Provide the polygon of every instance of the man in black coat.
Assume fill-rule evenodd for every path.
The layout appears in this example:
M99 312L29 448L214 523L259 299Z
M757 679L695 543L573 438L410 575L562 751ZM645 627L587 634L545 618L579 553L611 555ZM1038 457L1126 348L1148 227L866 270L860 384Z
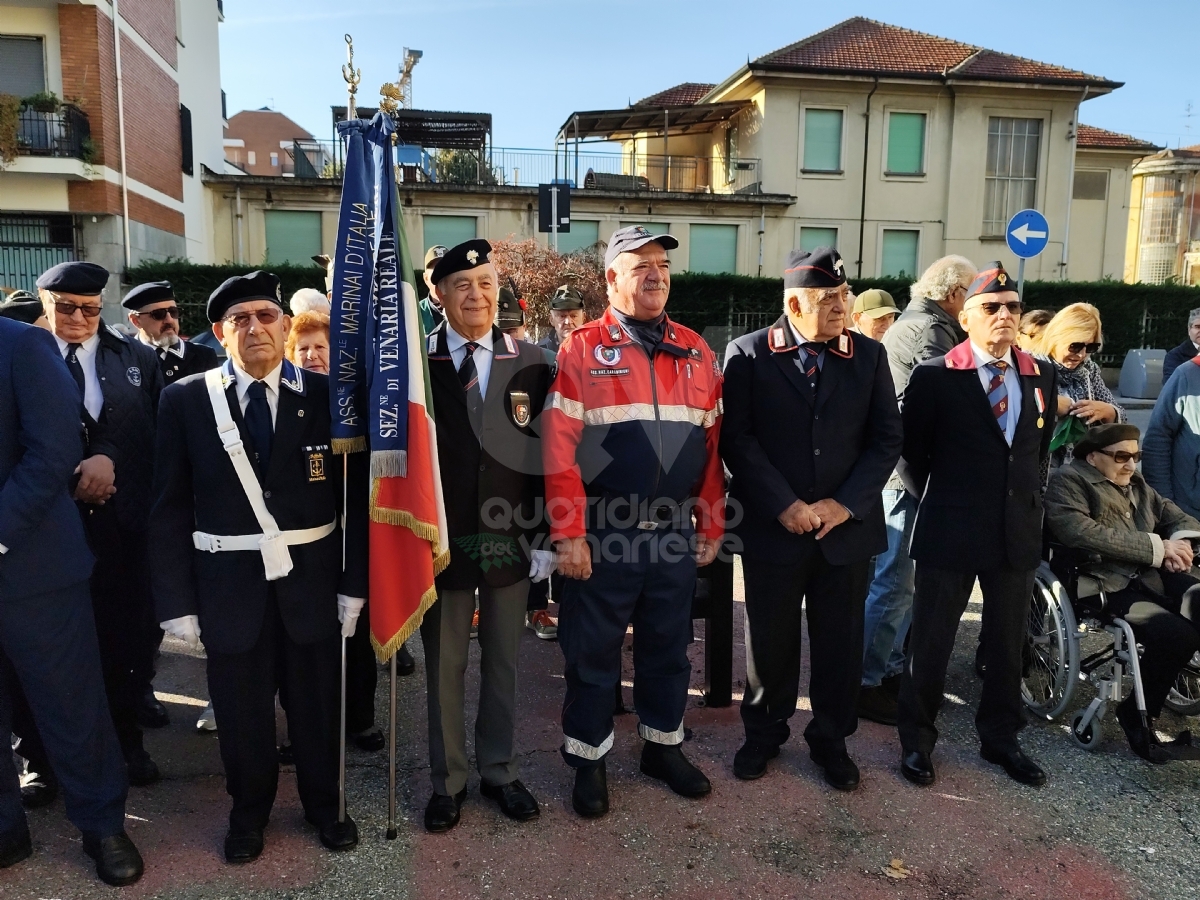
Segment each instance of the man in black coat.
M1163 364L1162 382L1165 386L1174 370L1200 353L1200 307L1190 311L1188 319L1188 338L1179 345L1167 352Z
M759 778L790 734L788 721L796 709L801 657L801 601L806 605L810 635L812 720L804 733L812 755L833 787L850 791L859 785L859 772L847 753L845 740L857 727L855 707L861 678L864 604L870 559L887 546L880 493L902 449L901 423L886 352L877 341L845 331L848 304L843 262L835 249L826 247L791 253L784 275L786 312L774 325L732 341L726 355L721 455L732 475L730 498L741 506L742 521L731 529L740 540L745 580L748 629L747 686L741 709L747 740L734 759L734 774L743 779Z
M218 367L220 363L216 353L209 347L183 339L179 334L180 311L170 283L166 281L144 283L134 287L124 297L122 305L128 312L129 321L137 331L137 338L156 353L160 361L165 385L169 385L187 376Z
M468 773L464 717L464 677L478 592L481 692L475 731L475 752L483 795L496 801L507 816L521 822L539 816L538 803L518 779L513 739L518 648L523 631L530 578L545 580L553 564L553 552L544 544L541 442L533 425L549 390L551 370L542 350L504 334L494 325L500 283L486 240L472 240L450 249L437 260L432 275L446 318L428 337L429 368L450 547L450 564L437 578L438 601L426 614L421 627L428 682L429 746L433 793L425 812L425 827L432 832L443 832L457 825Z
M165 630L197 647L202 635L207 653L209 691L220 726L219 741L232 806L224 854L230 863L245 863L259 856L278 781L274 694L286 692L288 729L297 769L297 787L306 817L328 850L349 850L357 844L357 828L349 817L338 823L340 637L353 635L367 592L367 481L364 454L352 454L347 498L345 551L342 536L342 463L331 454L329 378L297 368L283 358L289 319L283 312L278 279L269 273L254 272L226 280L209 298L207 314L230 357L221 369L187 377L162 393L151 528L156 540L151 565L157 610Z
M985 683L976 718L983 759L1002 766L1013 779L1035 786L1045 782L1045 773L1021 751L1016 735L1022 726L1021 661L1034 574L1041 558L1042 510L1041 465L1048 453L1056 406L1054 367L1043 367L1014 345L1022 308L1012 280L999 263L991 263L973 281L959 319L969 338L945 355L915 367L905 393L903 473L908 490L920 499L911 547L916 583L908 662L901 688L898 715L904 777L925 786L936 780L931 756L938 734L935 723L959 623L977 578L983 594Z

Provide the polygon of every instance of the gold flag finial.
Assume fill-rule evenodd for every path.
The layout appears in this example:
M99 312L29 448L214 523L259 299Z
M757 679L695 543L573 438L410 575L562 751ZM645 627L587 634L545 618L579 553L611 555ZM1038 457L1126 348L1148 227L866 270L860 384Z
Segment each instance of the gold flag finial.
M361 79L361 70L354 68L352 36L345 33L344 38L347 45L348 64L343 64L342 69L343 77L348 86L347 122L357 117L355 96Z

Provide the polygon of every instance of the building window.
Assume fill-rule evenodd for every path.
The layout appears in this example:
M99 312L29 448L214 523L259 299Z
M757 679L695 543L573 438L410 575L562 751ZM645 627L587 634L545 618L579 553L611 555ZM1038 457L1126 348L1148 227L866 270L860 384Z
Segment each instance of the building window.
M477 219L472 216L456 216L424 215L423 220L423 237L425 250L437 245L452 247L476 237ZM419 255L424 258L424 251Z
M21 98L46 91L43 39L39 37L17 36L0 36L0 92Z
M1108 170L1076 170L1074 177L1072 200L1098 200L1103 201L1107 199Z
M594 220L581 220L572 218L570 225L570 233L558 233L558 249L560 253L568 253L593 247L599 241L599 222Z
M692 224L690 228L689 271L694 272L719 273L737 273L737 240L738 226L730 224Z
M247 150L247 165L256 165L256 152L253 150Z
M830 227L813 227L805 226L800 229L799 249L810 252L819 247L836 247L838 239L838 229Z
M272 168L277 168L279 165L279 154L276 152L271 152L270 155L270 164Z
M737 177L736 163L738 158L738 128L736 122L730 122L726 129L724 137L725 177L726 184L730 184L736 181Z
M888 119L888 142L886 175L925 175L924 157L926 126L926 113L891 112Z
M179 109L180 121L181 163L182 172L191 177L194 173L194 155L193 142L192 119L190 111L186 106L180 105Z
M1036 207L1037 175L1042 120L1005 117L989 117L985 187L985 204L983 235L1003 236L1008 221L1017 211Z
M1184 213L1184 186L1182 177L1173 175L1154 175L1144 177L1141 216L1141 232L1139 237L1138 280L1143 283L1160 284L1177 274L1180 255L1180 238L1186 231L1182 218Z
M803 171L840 173L842 169L842 146L843 110L807 108L804 112Z
M266 239L266 254L268 263L282 263L311 264L311 257L322 252L321 232L322 214L317 211L268 210L264 212Z
M883 229L882 248L881 277L899 277L915 278L918 271L919 231Z
M19 289L36 292L36 280L46 270L60 263L77 260L80 256L74 223L71 215L27 216L5 214L0 216L0 284L6 288Z

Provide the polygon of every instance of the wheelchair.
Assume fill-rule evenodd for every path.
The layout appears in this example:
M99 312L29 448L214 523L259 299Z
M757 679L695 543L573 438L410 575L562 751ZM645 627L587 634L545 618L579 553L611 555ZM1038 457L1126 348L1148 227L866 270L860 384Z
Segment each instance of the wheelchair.
M1082 749L1097 750L1104 738L1103 721L1110 704L1118 704L1126 693L1126 682L1131 682L1138 710L1145 720L1146 710L1139 664L1139 647L1130 624L1109 612L1106 593L1079 598L1079 580L1100 557L1050 543L1048 557L1035 574L1023 660L1022 696L1028 711L1047 721L1055 720L1071 706L1078 683L1092 682L1097 694L1088 706L1071 713L1070 738ZM1165 705L1178 714L1191 717L1200 714L1200 653L1181 671Z

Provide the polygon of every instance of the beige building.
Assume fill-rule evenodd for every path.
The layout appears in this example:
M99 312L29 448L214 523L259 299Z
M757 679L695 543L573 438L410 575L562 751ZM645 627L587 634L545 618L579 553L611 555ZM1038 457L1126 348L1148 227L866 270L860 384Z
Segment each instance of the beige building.
M1166 149L1138 160L1132 171L1132 193L1129 213L1127 250L1125 258L1125 281L1160 284L1171 280L1188 285L1200 285L1200 145L1172 150Z

